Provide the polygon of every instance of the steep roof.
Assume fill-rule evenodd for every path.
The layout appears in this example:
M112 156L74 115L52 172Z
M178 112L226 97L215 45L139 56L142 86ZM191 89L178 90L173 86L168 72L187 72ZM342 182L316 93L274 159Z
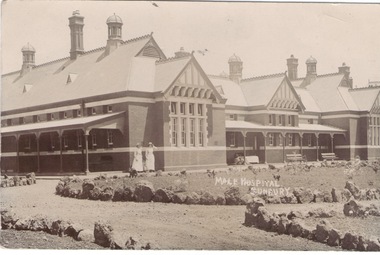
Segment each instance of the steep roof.
M154 91L159 92L166 90L175 80L180 73L185 67L189 62L191 58L191 55L190 55L178 58L171 58L166 60L158 61L156 63L156 67L155 84Z
M294 87L303 104L305 107L305 111L308 112L321 112L321 110L314 99L311 95L307 89L298 87Z
M344 110L348 110L355 107L349 97L349 94L345 93L345 89L340 89L339 87L345 74L336 73L336 74L323 75L319 76L310 84L305 87L321 110L323 112L340 111Z
M213 75L208 75L208 76L210 80L216 88L220 87L222 90L221 96L227 99L226 104L226 105L235 106L247 106L247 104L246 99L240 86L236 83L226 77L217 76Z
M380 87L365 87L367 88L350 89L349 92L351 95L356 104L362 112L363 111L370 111L376 99L380 94Z
M274 94L285 78L284 72L279 74L269 75L265 76L255 77L247 79L242 80L240 85L248 106L265 106L269 103L272 98Z
M19 78L19 72L3 76L2 79L2 110L4 111L23 108L52 103L124 91L146 91L153 92L155 79L155 64L156 58L152 58L141 56L136 56L150 40L154 40L150 34L142 37L130 40L125 42L118 48L102 59L105 47L87 52L74 60L66 58L37 66L30 72ZM76 76L75 80L68 83L68 77L72 74ZM25 84L32 85L31 89L24 93L24 88Z

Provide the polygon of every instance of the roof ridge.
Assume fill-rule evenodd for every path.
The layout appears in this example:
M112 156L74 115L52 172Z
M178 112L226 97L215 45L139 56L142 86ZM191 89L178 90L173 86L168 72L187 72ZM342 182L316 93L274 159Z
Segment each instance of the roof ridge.
M276 77L285 76L285 74L283 71L282 73L278 73L265 75L252 77L243 79L242 78L241 82L246 81L261 79L271 78Z
M22 70L16 70L18 71L14 71L4 74L2 74L1 77L3 77L14 74L18 73Z
M57 59L47 62L43 63L39 65L34 66L33 69L37 68L51 64L59 62L65 60L70 59L70 56L66 57L63 58Z
M147 34L139 37L128 39L130 40L123 41L123 44L125 44L137 41L144 39L145 39L152 36L152 33L149 33L151 34Z
M107 47L105 46L101 46L103 47L99 47L91 50L86 51L80 55L85 55L98 51L103 50Z
M370 89L378 89L380 88L379 84L378 86L370 86L364 87L354 88L350 88L349 91L363 90Z
M161 64L166 63L172 61L183 59L191 57L193 55L188 55L184 56L176 57L176 56L165 59L160 59L155 61L156 64Z
M207 76L217 78L222 78L228 80L230 80L228 77L220 75L208 74L206 74Z
M337 72L333 73L329 73L320 75L317 75L317 79L319 77L323 77L337 75L341 74L339 75L344 75L344 74Z

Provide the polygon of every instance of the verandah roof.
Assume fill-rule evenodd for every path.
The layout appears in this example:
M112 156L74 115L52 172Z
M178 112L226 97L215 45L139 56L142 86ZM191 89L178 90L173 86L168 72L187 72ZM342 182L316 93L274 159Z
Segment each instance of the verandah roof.
M296 127L292 126L266 126L256 123L244 121L232 121L226 120L226 131L248 131L255 132L253 131L264 132L293 132L308 133L312 133L345 134L346 130L334 127L318 124L300 124Z
M39 132L49 132L58 131L73 130L78 129L89 130L95 128L118 129L123 133L124 123L124 112L117 112L119 113L114 113L102 115L97 115L85 117L71 118L70 119L56 120L51 121L34 123L3 127L1 129L1 136L11 136L19 134L25 134Z

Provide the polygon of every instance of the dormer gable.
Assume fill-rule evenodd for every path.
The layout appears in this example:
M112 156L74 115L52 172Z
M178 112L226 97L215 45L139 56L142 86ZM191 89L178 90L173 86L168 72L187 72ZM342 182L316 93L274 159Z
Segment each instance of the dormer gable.
M305 108L300 98L291 84L287 77L285 77L278 88L277 89L269 103L268 102L267 108L273 109L284 110L304 110Z
M379 92L375 100L370 112L372 114L380 114L380 92Z
M32 89L33 85L31 84L25 84L23 88L23 93L25 93L31 90L29 89Z
M166 59L166 57L160 48L151 35L151 38L138 53L136 56L150 57L153 58L162 59Z
M176 97L198 98L203 99L210 99L214 102L218 103L225 102L225 100L211 82L198 63L193 56L191 57L188 63L178 75L172 84L172 85L168 87L164 93L166 98L171 96Z

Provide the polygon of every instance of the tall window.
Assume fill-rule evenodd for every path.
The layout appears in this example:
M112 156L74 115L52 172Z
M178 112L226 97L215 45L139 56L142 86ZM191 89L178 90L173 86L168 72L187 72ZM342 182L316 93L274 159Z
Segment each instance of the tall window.
M91 142L93 147L97 146L97 138L95 133L94 133L92 134L91 135Z
M203 116L203 104L198 104L198 108L197 106L198 110L197 113L198 111L198 115Z
M31 149L31 138L28 134L26 137L25 135L24 142L25 140L24 147L24 148L28 150Z
M283 145L283 136L280 134L278 137L278 145L281 146Z
M190 103L189 106L189 115L194 115L194 103Z
M40 121L39 116L38 115L34 115L33 118L33 122L36 123Z
M257 136L255 135L253 138L253 150L257 150L258 148L257 140Z
M269 125L273 125L273 122L272 115L269 115Z
M269 146L273 146L274 144L274 136L271 132L268 136L269 142Z
M78 149L82 148L82 137L80 132L78 130L76 134L77 140L77 145Z
M288 115L288 125L291 126L292 124L292 116L290 115Z
M195 144L195 119L191 118L193 119L190 119L190 146L194 146Z
M283 124L283 115L279 115L279 125L282 126Z
M186 104L184 103L180 103L180 113L183 115L187 114L186 113Z
M112 130L107 130L107 143L109 146L113 145L113 134Z
M12 126L12 119L7 119L7 126Z
M307 137L308 141L307 139L308 143L308 146L311 147L312 145L312 136L310 133Z
M172 143L173 145L177 145L177 118L173 118L171 119L172 127Z
M177 103L175 102L171 102L170 110L171 114L177 114Z
M291 146L293 146L293 141L294 143L293 139L293 137L294 139L293 134L289 134L288 136L289 140L288 143L289 141L288 145Z
M235 132L230 132L229 135L229 143L230 147L235 147L236 145L236 139Z
M204 145L203 140L203 135L204 121L203 119L199 119L199 127L198 136L199 142L199 146L203 146Z
M368 144L371 145L380 145L380 117L374 116L376 117L370 117L369 120L368 139Z
M50 133L50 146L51 150L54 150L55 148L55 137L53 133Z
M186 133L187 127L186 118L181 118L181 144L182 146L186 146Z
M204 105L195 103L171 102L170 105L170 114L171 136L171 142L170 140L172 146L205 146L205 133L206 132L205 125L206 118L204 115Z
M63 146L66 150L68 147L68 139L67 135L64 135L63 138Z
M25 121L24 117L20 117L19 119L19 123L20 125L25 123Z

